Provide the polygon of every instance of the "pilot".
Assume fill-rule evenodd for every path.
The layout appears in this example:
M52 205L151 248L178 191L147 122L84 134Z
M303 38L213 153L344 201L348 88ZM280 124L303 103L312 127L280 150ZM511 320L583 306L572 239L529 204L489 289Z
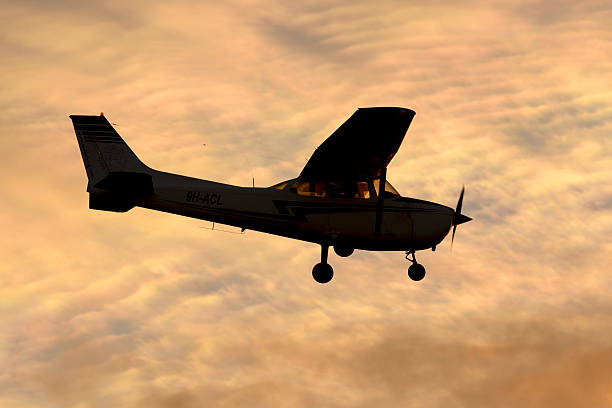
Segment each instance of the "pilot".
M346 198L359 198L359 193L358 193L356 184L357 183L348 181L349 182L344 182L342 186L342 190Z
M315 190L314 188L315 196L318 197L324 197L326 192L325 185L325 183L319 181L315 183Z

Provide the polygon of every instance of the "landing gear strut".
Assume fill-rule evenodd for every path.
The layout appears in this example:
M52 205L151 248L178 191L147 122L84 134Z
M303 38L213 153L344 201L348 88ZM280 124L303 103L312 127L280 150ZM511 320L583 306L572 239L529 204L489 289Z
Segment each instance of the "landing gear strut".
M414 249L406 252L406 259L412 262L412 265L408 269L408 276L414 281L419 281L424 278L426 273L425 269L422 265L417 262Z
M312 271L312 275L315 280L319 283L326 283L330 281L333 277L333 268L327 263L328 253L329 246L325 245L321 245L321 262L315 265Z

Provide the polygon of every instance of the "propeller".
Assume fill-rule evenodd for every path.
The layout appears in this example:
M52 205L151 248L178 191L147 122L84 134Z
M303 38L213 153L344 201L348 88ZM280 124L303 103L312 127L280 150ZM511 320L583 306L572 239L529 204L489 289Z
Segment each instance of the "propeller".
M462 214L461 213L462 204L465 190L465 186L463 186L460 195L455 212L453 216L453 222L452 220L453 229L451 241L451 251L452 249L455 235L456 231L457 225L467 222L471 220L471 218Z

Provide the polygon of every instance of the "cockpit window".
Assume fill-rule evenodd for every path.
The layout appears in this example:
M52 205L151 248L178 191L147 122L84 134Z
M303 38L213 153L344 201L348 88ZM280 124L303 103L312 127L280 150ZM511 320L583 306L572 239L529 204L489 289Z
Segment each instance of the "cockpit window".
M370 197L370 193L369 189L368 182L364 181L360 182L357 182L357 184L358 198L369 199Z
M390 181L386 181L385 190L385 198L391 198L395 197L400 196L399 192L388 182ZM373 180L374 185L374 189L378 197L379 192L379 188L380 180L378 179L374 179L376 180Z
M357 182L319 182L299 180L293 183L288 190L299 195L317 197L340 198L350 198L367 199L371 198L369 184L367 181Z
M286 181L276 184L270 187L280 190L283 190L292 180L287 180L289 181Z
M326 184L322 182L300 181L297 181L290 187L290 191L291 191L300 195L304 196L325 197L327 194L327 188Z

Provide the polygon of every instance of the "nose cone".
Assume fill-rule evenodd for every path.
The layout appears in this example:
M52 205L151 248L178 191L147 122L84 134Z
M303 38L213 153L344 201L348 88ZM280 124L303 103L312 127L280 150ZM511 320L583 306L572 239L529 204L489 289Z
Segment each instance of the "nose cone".
M459 225L468 222L472 220L473 219L469 217L459 213L455 213L457 214L454 214L453 223L454 226Z

